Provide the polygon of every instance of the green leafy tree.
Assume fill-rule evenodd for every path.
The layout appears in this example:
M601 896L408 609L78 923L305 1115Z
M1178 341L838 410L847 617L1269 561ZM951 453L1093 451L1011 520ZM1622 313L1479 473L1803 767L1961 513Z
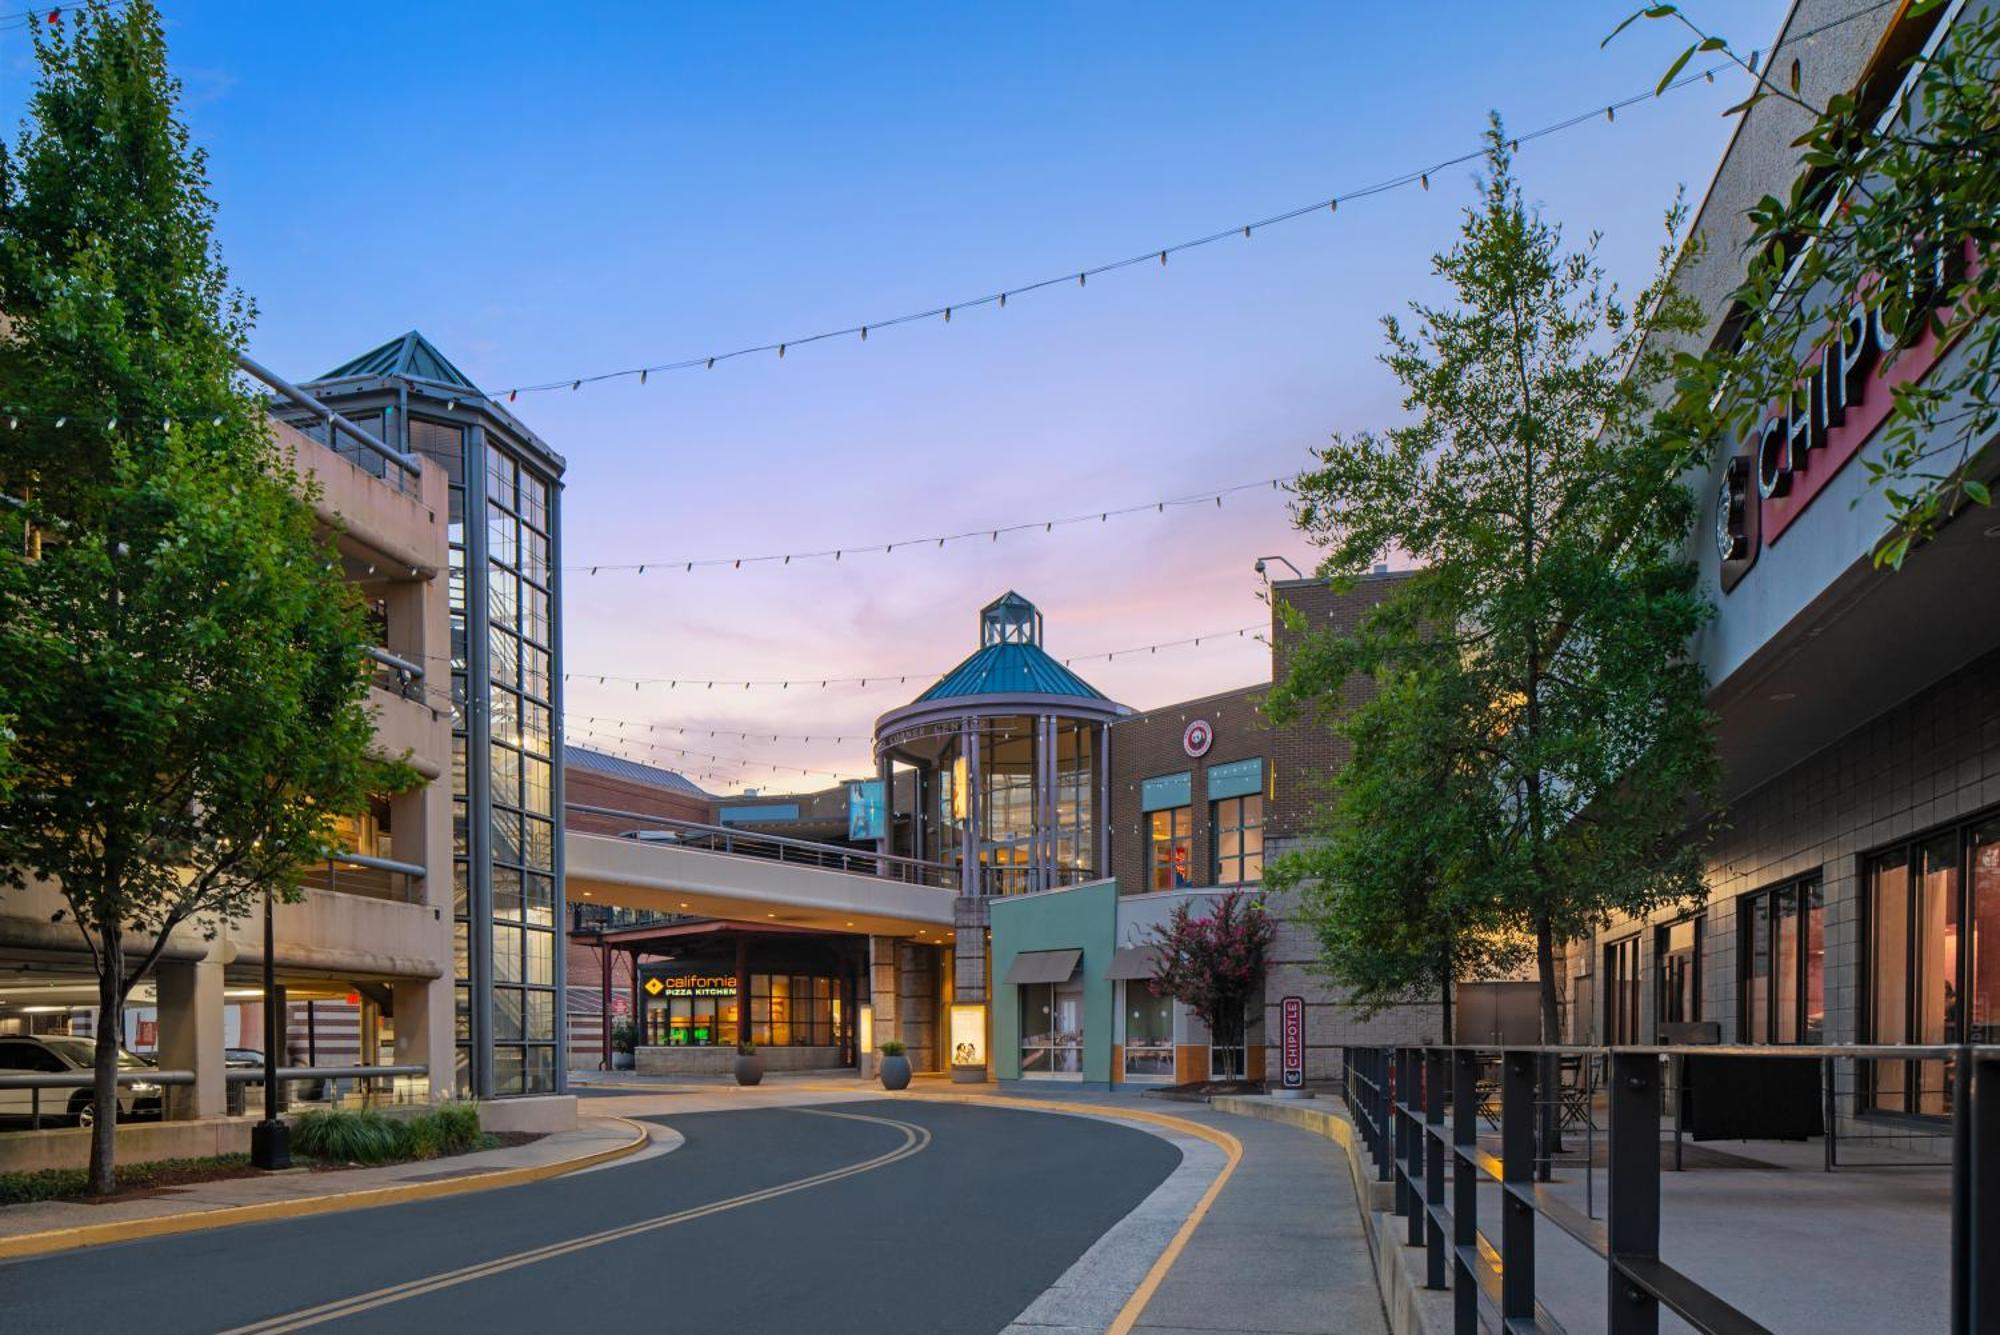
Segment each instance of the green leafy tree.
M1413 326L1388 317L1386 363L1403 387L1413 421L1382 433L1336 438L1298 483L1297 524L1326 551L1321 574L1348 579L1395 555L1418 565L1344 642L1311 634L1272 696L1275 713L1330 707L1350 716L1354 776L1324 829L1323 869L1350 876L1328 902L1352 895L1365 908L1328 962L1367 991L1445 942L1464 960L1495 927L1519 932L1533 946L1545 1038L1560 1036L1555 947L1620 912L1637 914L1704 894L1698 813L1711 800L1716 771L1704 676L1686 646L1707 613L1684 553L1694 502L1678 479L1693 457L1659 433L1652 400L1671 370L1647 340L1694 326L1696 315L1660 277L1627 305L1605 282L1593 248L1566 252L1560 232L1523 203L1498 117L1491 126L1482 201L1466 212L1458 243L1434 260L1451 302L1413 305ZM1371 701L1343 704L1356 670L1381 683ZM1680 207L1669 215L1661 275L1679 249ZM1416 906L1418 924L1395 929L1397 901ZM1389 860L1379 871L1361 868L1371 845Z
M203 161L180 124L157 13L146 0L65 10L62 26L36 28L40 75L18 143L0 162L0 412L0 476L27 504L0 513L0 714L12 717L14 786L0 802L0 876L17 888L32 878L58 888L97 968L99 1003L91 1183L99 1193L114 1188L116 1060L125 1001L177 929L212 936L267 894L293 899L302 869L333 851L334 820L410 777L399 764L373 761L362 658L367 623L301 480L273 442L262 402L233 376L251 316L216 256Z
M1784 55L1764 62L1692 22L1676 4L1658 4L1631 15L1611 36L1643 17L1681 25L1691 37L1661 87L1698 53L1716 51L1754 77L1753 91L1731 111L1740 114L1762 103L1790 103L1810 119L1794 146L1800 171L1786 192L1764 196L1750 211L1747 266L1728 317L1742 332L1709 352L1682 356L1676 411L1685 429L1701 440L1748 436L1773 403L1792 401L1803 367L1837 352L1855 309L1902 340L1872 373L1886 377L1927 329L1946 352L1925 376L1895 385L1878 452L1862 462L1890 505L1891 529L1874 551L1877 564L1899 568L1909 551L1966 503L1990 504L1990 442L2000 424L2000 265L2000 171L1995 168L1995 142L2000 133L2000 9L1969 4L1936 46L1871 72L1865 84L1815 101L1803 95L1801 61ZM1948 19L1943 0L1913 0L1895 20L1908 28ZM1891 96L1906 77L1909 91L1892 105Z
M1208 1026L1214 1044L1226 1050L1245 1050L1246 1005L1259 993L1275 928L1261 902L1242 890L1233 890L1221 896L1198 918L1186 900L1175 907L1167 922L1152 929L1150 941L1158 947L1160 958L1149 988L1157 996L1167 996L1189 1007Z
M1336 682L1367 679L1374 691L1355 707L1323 720L1347 738L1351 755L1318 822L1322 837L1276 860L1265 875L1271 891L1297 893L1298 917L1317 935L1317 969L1343 988L1346 1004L1368 1018L1387 1008L1438 1000L1443 1041L1453 1040L1453 988L1458 979L1511 971L1525 962L1524 940L1466 871L1491 861L1497 851L1489 846L1507 823L1480 765L1464 751L1483 706L1476 686L1440 643L1413 636L1396 662L1373 661L1363 640L1327 637L1303 645L1293 663L1293 681Z

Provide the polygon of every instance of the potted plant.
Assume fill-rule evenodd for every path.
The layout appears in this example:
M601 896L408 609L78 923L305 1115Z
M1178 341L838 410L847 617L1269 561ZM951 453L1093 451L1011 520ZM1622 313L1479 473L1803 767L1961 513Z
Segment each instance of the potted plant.
M905 1044L897 1040L886 1040L880 1046L881 1059L879 1073L881 1084L887 1090L896 1091L906 1089L911 1080L911 1068L907 1057Z
M762 1058L758 1053L754 1042L746 1041L738 1044L734 1065L734 1073L737 1084L745 1086L754 1086L760 1083L764 1073Z
M611 1036L613 1070L631 1070L635 1068L636 1028L630 1020L620 1020L614 1023Z

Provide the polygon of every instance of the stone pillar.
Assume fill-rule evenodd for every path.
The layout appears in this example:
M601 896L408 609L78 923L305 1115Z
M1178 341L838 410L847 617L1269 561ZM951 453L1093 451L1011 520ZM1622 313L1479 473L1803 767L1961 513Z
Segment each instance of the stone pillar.
M164 1092L164 1117L173 1120L218 1117L226 1113L224 1002L224 967L212 948L209 958L199 961L163 960L155 966L158 1027L158 1060L162 1069L194 1071L195 1085L168 1087Z
M881 1043L891 1040L901 1040L902 1034L898 1021L900 992L899 988L897 938L885 936L870 936L868 940L867 999L872 1011L872 1041L876 1050L863 1054L862 1072L864 1076L874 1073Z
M936 961L934 948L917 943L903 941L898 943L897 957L898 1015L902 1040L906 1045L913 1070L930 1071L938 1070L935 1016L936 1004Z

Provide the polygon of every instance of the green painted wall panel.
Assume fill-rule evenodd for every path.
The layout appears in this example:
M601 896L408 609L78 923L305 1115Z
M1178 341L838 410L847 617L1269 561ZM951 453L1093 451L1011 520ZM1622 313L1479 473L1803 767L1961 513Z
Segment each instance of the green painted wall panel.
M1005 978L1017 955L1027 950L1082 949L1079 971L1084 993L1083 1081L1109 1083L1116 986L1104 976L1115 952L1118 897L1116 882L1104 881L1046 893L994 899L991 906L993 997L991 1066L996 1079L1020 1079L1019 988L996 981Z

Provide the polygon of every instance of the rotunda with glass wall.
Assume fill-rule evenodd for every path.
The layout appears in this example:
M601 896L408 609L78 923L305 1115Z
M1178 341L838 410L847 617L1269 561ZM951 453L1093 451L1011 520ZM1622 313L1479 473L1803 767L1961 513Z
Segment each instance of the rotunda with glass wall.
M905 831L902 853L958 867L960 895L971 897L1031 893L1109 876L1109 726L1131 710L1110 700L1043 649L1043 616L1025 597L1010 591L980 611L980 647L915 700L880 717L876 725L875 748L884 794L897 794L896 767L913 770L908 813L892 813L882 826L884 852L900 825Z

